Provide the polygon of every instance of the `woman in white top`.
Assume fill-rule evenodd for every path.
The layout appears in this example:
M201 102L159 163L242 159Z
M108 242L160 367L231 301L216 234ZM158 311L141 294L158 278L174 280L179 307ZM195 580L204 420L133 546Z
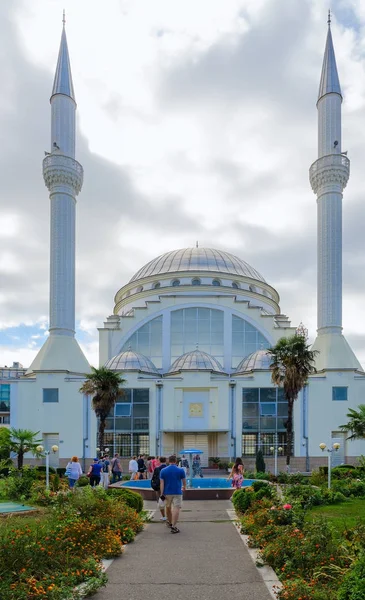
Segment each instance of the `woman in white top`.
M67 464L66 469L66 474L68 478L69 484L69 489L73 489L77 481L80 477L82 474L82 469L77 456L72 456L71 461Z

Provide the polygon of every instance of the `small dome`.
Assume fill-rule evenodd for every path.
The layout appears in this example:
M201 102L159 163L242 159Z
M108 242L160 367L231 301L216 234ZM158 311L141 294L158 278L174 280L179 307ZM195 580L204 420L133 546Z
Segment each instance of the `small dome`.
M173 373L181 371L207 371L219 373L224 373L223 369L219 362L212 356L197 349L183 355L176 359L169 369L168 373Z
M252 353L243 359L238 366L236 370L235 374L240 373L247 372L255 370L270 370L270 366L272 362L271 356L266 349L261 349Z
M261 274L243 260L225 251L209 248L197 247L199 248L188 248L171 251L154 259L144 266L132 277L131 282L147 277L170 273L184 272L188 271L215 272L225 273L232 276L240 275L264 282L265 281Z
M158 370L150 359L142 354L141 354L130 349L121 353L108 360L105 364L106 368L117 371L137 371L154 375L159 375Z

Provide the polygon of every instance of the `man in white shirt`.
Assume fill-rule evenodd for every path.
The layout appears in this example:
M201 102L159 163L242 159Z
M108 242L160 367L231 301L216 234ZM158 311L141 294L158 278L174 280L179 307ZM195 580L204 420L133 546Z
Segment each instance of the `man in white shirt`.
M131 476L131 480L135 480L137 477L138 468L138 464L136 458L136 456L132 456L134 457L129 461L129 472Z

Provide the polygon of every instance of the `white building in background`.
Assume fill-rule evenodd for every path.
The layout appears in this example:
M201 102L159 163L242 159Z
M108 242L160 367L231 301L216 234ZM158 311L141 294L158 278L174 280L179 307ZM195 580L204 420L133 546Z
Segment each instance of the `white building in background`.
M108 419L106 431L106 446L125 457L138 453L167 454L178 452L185 446L195 446L204 451L203 465L211 455L229 458L243 454L247 463L253 462L257 449L262 448L270 466L272 445L285 447L287 408L282 392L272 385L267 348L296 331L286 315L281 314L278 292L253 268L238 257L222 250L196 247L168 252L145 265L116 293L113 313L100 329L100 364L121 372L126 380L125 389ZM89 366L75 338L75 217L76 197L82 186L82 167L75 159L75 99L64 29L51 99L52 117L51 153L44 159L44 180L50 192L51 222L50 336L11 396L11 421L13 425L40 431L46 446L59 445L59 456L54 456L54 462L64 464L73 453L88 459L96 453L96 421L88 400L78 392ZM318 99L319 141L318 158L310 170L311 185L318 198L318 333L314 346L319 352L316 363L317 371L295 404L293 466L302 470L326 461L319 448L320 442L340 441L341 446L335 461L344 463L365 452L365 442L347 442L339 430L349 410L364 401L365 373L342 334L342 192L349 177L349 161L341 149L341 92L329 26Z

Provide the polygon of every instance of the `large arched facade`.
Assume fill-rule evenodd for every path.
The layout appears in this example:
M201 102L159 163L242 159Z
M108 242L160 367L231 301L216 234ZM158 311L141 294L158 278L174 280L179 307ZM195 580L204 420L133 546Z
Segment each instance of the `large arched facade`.
M257 271L240 259L222 251L200 248L193 248L168 253L148 263L116 294L114 314L108 318L100 332L100 364L116 365L127 380L127 392L117 405L107 424L107 444L123 456L144 452L156 454L177 452L185 445L197 445L204 450L203 462L207 462L209 456L219 456L227 459L245 450L250 454L257 449L268 430L273 435L282 430L282 421L265 414L264 391L258 392L257 406L246 407L248 395L242 392L247 383L247 375L235 372L245 357L269 347L280 337L294 332L286 316L280 314L278 294ZM123 358L128 352L148 359L156 372L144 373L138 365L127 364ZM277 393L268 378L267 387L278 402ZM245 420L244 415L249 411L257 415L257 419ZM276 415L283 411L281 407L274 411Z

